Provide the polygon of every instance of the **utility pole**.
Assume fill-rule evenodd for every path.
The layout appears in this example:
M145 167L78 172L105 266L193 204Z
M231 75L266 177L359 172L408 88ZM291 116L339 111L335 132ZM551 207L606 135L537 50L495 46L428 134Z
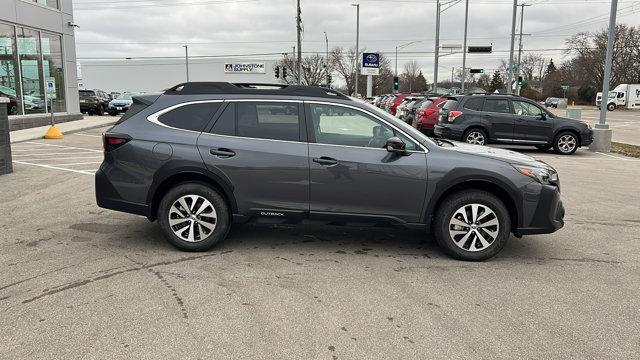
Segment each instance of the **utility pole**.
M302 30L301 11L300 0L297 0L297 40L298 54L297 61L298 75L297 84L301 86L302 70L302 61L301 36Z
M601 101L599 122L596 126L596 129L610 129L606 122L607 106L609 89L610 85L610 80L612 68L612 59L615 36L615 31L617 7L617 0L612 0L608 33L608 38L606 55L605 70L603 82ZM610 147L610 140L611 134L609 134L609 149Z
M440 43L439 45L440 23L441 5L440 0L437 0L436 21L435 44L434 70L434 74L433 75L434 79L433 92L437 94L438 81L439 51Z
M469 0L466 0L465 5L465 21L464 30L463 53L463 61L462 70L461 91L463 95L465 92L466 65L467 45L467 36L468 22L468 18Z
M453 85L451 85L453 88L454 78L454 71L455 67L452 67L451 74L451 84Z
M512 25L510 48L509 67L507 71L507 87L506 91L508 95L512 93L512 85L511 87L513 76L513 64L515 36L516 23L517 11L517 7L518 5L517 0L514 0L513 4Z
M326 31L324 32L325 38L326 49L325 68L325 76L327 88L331 87L330 86L329 81L329 46L328 37Z
M185 56L186 74L186 81L189 82L189 62L188 49L188 45L184 45L183 47L185 48Z
M357 11L356 33L356 39L355 60L354 68L355 76L354 75L355 83L355 95L357 98L358 94L358 78L359 70L358 72L359 54L359 13L360 7L359 9L360 4L352 4L352 6L355 6Z
M521 8L520 23L519 41L518 60L517 59L518 74L520 76L522 75L521 64L521 57L523 48L522 43L522 39L523 35L529 35L527 34L523 34L523 27L524 7L527 6L531 6L531 4L522 4L518 6L522 7ZM521 87L520 83L516 85L517 93L517 95L520 95Z

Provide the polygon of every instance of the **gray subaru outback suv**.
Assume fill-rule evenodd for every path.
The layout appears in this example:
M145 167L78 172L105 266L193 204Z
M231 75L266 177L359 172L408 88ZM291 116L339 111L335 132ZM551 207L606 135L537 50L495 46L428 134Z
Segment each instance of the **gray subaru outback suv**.
M232 223L255 222L349 224L390 224L425 230L432 233L442 249L457 259L482 260L494 256L502 249L510 235L551 233L563 226L564 209L560 197L558 174L550 166L531 157L511 151L431 139L379 109L335 91L317 87L218 83L184 83L159 94L134 97L132 107L104 136L104 160L95 176L97 204L101 207L145 216L152 221L157 220L166 238L177 248L188 251L205 251L225 238Z

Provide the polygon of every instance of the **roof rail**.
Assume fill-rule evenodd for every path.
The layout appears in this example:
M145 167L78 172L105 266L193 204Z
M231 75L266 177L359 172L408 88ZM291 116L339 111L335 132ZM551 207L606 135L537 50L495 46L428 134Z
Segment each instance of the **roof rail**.
M349 97L335 90L314 86L308 86L277 84L249 83L210 82L189 82L176 85L166 90L163 94L170 95L225 94L260 95L279 95L302 96L333 98L348 99Z
M465 95L484 95L503 96L522 97L522 96L515 94L500 93L486 92L476 92L472 93L464 94Z

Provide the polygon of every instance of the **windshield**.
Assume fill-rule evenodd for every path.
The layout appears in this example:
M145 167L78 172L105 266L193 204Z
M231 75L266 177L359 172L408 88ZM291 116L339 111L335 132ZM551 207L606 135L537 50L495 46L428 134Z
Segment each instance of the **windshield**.
M122 94L117 97L118 100L132 100L132 98L133 94Z
M420 107L421 109L425 109L431 107L433 103L433 101L431 100L427 100L423 102Z
M409 125L399 120L393 116L382 110L372 105L357 99L351 98L356 101L362 104L370 111L389 122L403 131L407 133L412 137L420 142L424 142L425 141L431 144L435 144L433 140L429 138L421 132Z

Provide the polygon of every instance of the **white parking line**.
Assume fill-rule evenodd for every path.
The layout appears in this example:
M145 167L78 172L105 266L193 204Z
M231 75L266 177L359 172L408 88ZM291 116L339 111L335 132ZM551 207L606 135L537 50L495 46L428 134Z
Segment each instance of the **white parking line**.
M76 135L90 137L95 137L102 138L102 135L96 135L81 133L76 133L71 135Z
M85 150L95 152L103 152L103 150L94 149L88 148L78 147L62 145L50 144L35 142L26 142L26 143L42 145L43 146L62 147L62 148L73 149Z
M83 165L96 164L100 164L103 162L99 161L97 162L93 161L95 162L88 162L72 163L54 164L50 166L59 166L57 167L66 166L72 166Z
M625 158L608 154L600 152L595 152L598 154L606 156L620 160L629 161L634 161L631 159Z
M43 153L23 154L16 154L12 156L16 157L33 156L39 156L58 155L67 155L86 154L90 154L94 152L80 151L76 151L78 152L74 152L54 153Z
M49 158L31 159L24 159L22 160L35 161L40 161L59 160L73 160L84 159L88 160L93 159L101 159L103 155L98 155L94 156L74 157L53 158Z
M15 163L34 166L46 168L51 169L67 171L77 173L88 175L95 175L94 172L90 172L90 170L84 171L86 170L76 170L59 167L49 165L39 164L35 164L27 162L14 160L13 162Z

